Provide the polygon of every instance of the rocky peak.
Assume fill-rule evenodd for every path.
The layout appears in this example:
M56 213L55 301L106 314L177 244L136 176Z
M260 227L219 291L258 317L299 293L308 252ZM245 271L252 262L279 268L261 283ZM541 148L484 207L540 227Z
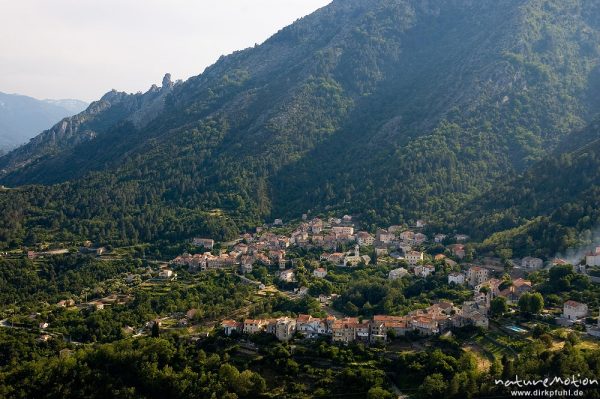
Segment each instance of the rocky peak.
M166 73L162 81L162 88L163 90L172 88L174 84L172 81L170 73Z

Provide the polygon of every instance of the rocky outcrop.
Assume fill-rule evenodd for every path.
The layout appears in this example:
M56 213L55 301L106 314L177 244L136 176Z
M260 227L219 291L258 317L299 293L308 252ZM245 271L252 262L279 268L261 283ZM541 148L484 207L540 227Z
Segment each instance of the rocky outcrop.
M94 102L84 111L74 116L65 118L55 125L32 139L26 144L0 158L0 177L34 162L43 157L58 154L62 151L76 146L84 142L94 139L116 125L130 121L137 128L142 128L163 112L166 97L172 91L175 86L171 79L171 75L167 73L163 79L161 88L154 85L145 93L130 94L113 90L102 96L100 100Z

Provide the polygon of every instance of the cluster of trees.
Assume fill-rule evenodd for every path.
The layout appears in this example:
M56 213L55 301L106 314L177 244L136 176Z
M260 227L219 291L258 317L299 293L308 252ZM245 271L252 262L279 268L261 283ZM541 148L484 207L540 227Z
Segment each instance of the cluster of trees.
M0 259L0 305L17 303L21 305L38 303L42 301L53 303L80 294L86 288L95 287L98 283L114 277L119 274L132 271L138 266L142 264L141 261L127 260L102 260L89 256L68 255L50 257L41 261L33 261L26 259Z
M570 248L594 242L597 227L600 222L600 143L594 141L571 152L548 157L531 168L522 175L504 181L466 207L466 212L462 215L465 231L469 231L475 238L486 239L482 249L500 251L509 247L515 256L534 256L550 257L558 253L564 253ZM590 132L575 132L571 141L578 141L580 135L586 136L592 141L598 136L598 123L589 126ZM564 146L568 149L572 149L571 143L566 142Z
M110 397L125 398L164 398L215 397L232 399L260 397L267 387L265 380L260 374L247 369L240 372L237 368L215 353L209 355L184 342L157 338L143 338L134 340L126 340L91 348L77 350L71 356L43 358L36 361L25 362L14 368L0 372L0 395L9 398L104 398Z
M333 279L336 290L341 295L334 301L333 306L340 311L348 315L370 317L376 314L403 314L425 304L440 300L447 300L460 303L472 296L472 292L455 285L449 285L446 277L440 274L432 276L426 279L400 279L392 281L387 279L388 268L377 267L351 272L352 277L341 283L335 274L326 277Z

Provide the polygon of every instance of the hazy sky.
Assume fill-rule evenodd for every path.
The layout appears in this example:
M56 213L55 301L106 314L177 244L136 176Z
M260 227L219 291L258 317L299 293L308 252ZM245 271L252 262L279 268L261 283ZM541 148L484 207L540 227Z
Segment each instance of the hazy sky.
M28 95L38 98L75 98L89 101L97 99L111 89L131 92L146 91L153 83L160 84L164 73L170 72L174 79L184 79L200 73L221 55L261 43L278 30L299 18L327 4L331 0L0 0L0 91Z

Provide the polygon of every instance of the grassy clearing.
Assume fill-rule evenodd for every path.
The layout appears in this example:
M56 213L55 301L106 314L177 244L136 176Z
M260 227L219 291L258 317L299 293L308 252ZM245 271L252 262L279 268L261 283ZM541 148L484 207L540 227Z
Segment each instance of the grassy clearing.
M478 371L483 372L488 372L491 366L492 362L494 356L486 351L481 347L477 345L470 345L463 346L463 350L473 355L477 362Z

